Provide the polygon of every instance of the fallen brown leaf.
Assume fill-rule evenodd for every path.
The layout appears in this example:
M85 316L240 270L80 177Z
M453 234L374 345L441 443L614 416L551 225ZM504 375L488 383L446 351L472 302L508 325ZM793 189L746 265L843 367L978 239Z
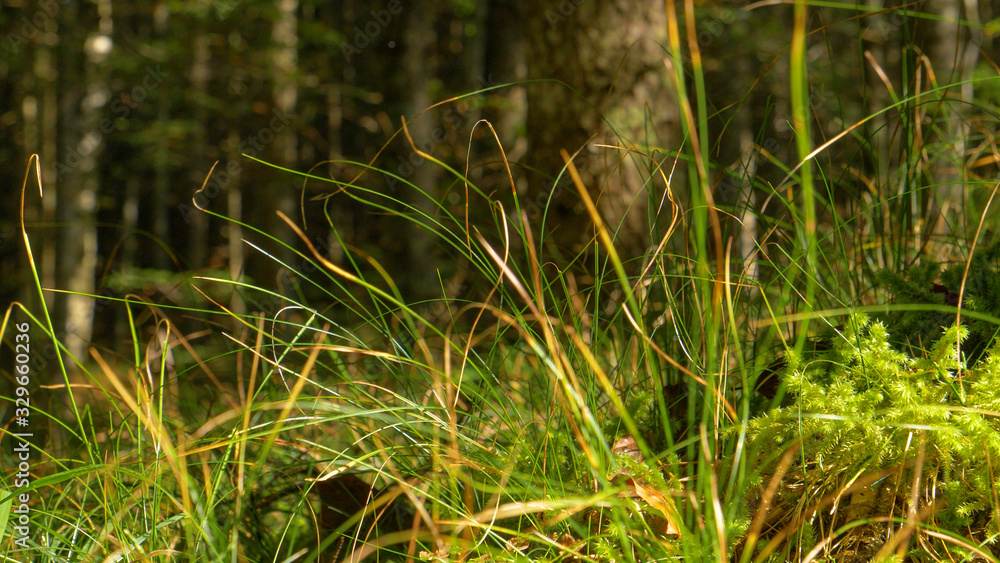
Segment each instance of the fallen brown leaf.
M632 488L637 496L638 496L651 506L662 513L666 521L665 526L664 533L669 536L680 537L680 532L679 521L680 517L673 499L666 495L662 492L637 480L631 478L627 480L627 485Z

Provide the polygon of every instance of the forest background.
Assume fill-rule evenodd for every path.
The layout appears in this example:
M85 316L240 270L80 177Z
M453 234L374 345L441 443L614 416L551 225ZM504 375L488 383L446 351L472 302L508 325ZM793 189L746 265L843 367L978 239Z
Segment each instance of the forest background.
M607 132L669 152L681 144L674 88L665 70L666 25L663 6L631 0L608 2L453 1L433 3L218 0L190 2L5 1L1 12L3 37L0 157L7 199L0 212L0 293L4 302L34 298L19 233L17 195L30 154L40 154L45 198L27 197L25 221L35 245L43 286L67 291L48 295L56 324L73 351L82 352L86 343L120 341L127 333L120 308L108 308L86 295L122 296L133 291L163 303L185 299L178 291L195 272L221 271L281 290L277 265L240 241L255 234L197 211L196 204L294 242L275 210L296 218L336 263L339 243L331 234L330 220L345 240L383 262L408 297L427 298L438 294L438 268L447 280L455 264L423 234L395 216L379 214L317 182L301 182L241 155L249 155L284 167L347 180L361 171L344 161L369 162L426 189L430 197L460 209L466 204L448 173L417 155L415 147L469 173L499 200L510 199L496 142L478 120L490 120L512 164L517 193L534 203L533 220L547 212L551 226L583 212L571 190L548 201L552 176L563 166L558 150L581 151L593 161L593 177L613 175L618 168L600 142L614 142ZM995 40L986 25L997 16L998 3L937 0L899 8L891 2L858 4L856 13L845 13L846 4L815 7L809 12L815 50L845 55L821 58L808 70L817 145L856 118L877 111L885 87L904 88L899 71L905 57L927 57L944 81L960 81L994 68ZM791 6L773 3L699 2L697 40L703 58L718 203L758 197L749 178L778 180L785 172L754 156L764 151L779 162L795 161L789 113L786 39L792 16ZM429 207L387 176L370 174L359 181L406 202ZM613 216L629 197L627 181L597 183ZM852 162L853 171L837 182L836 197L857 197L866 162ZM567 224L553 240L571 256L584 230ZM640 250L650 243L644 226L621 230L621 244ZM215 162L217 169L196 201L194 197ZM910 33L921 53L903 52ZM405 117L414 146L398 133ZM732 171L754 172L732 181Z
M945 542L983 554L1000 534L1000 504L991 460L999 457L1000 348L989 348L1000 322L1000 249L995 232L998 2L665 2L610 1L364 2L257 1L137 2L50 0L3 3L0 165L8 179L0 212L0 294L31 319L7 340L32 338L9 377L19 400L39 383L29 411L48 420L36 428L34 484L59 506L29 502L42 535L31 545L49 558L144 551L230 557L333 559L351 537L355 554L391 547L409 558L427 548L464 560L476 550L497 558L532 547L543 560L570 548L606 561L631 550L636 561L669 554L765 560L779 547L787 560L825 552L836 560L871 560L872 553L905 555L912 529L929 526L913 549L952 556L938 529L959 530ZM877 495L869 511L819 512L816 507L866 485ZM376 518L373 543L362 523L375 506L396 506ZM102 529L86 546L75 541L77 529Z

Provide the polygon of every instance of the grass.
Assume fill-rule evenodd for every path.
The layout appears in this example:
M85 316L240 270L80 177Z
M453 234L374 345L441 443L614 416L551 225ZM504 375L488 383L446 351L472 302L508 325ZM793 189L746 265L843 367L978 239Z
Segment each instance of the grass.
M409 303L377 260L345 244L345 259L335 265L286 217L302 241L277 240L247 224L272 243L256 249L274 259L286 249L294 291L283 294L240 279L201 275L187 280L200 294L199 301L174 309L134 297L111 300L128 313L132 350L92 349L88 358L51 357L64 385L30 390L52 398L31 416L48 438L33 450L30 486L21 489L8 474L1 488L31 495L31 532L20 546L8 526L4 554L13 559L91 561L294 561L388 559L512 561L793 560L997 560L998 493L997 356L986 353L974 367L960 353L960 329L908 341L927 314L945 314L990 340L998 324L990 287L995 251L974 262L996 186L970 169L960 170L968 192L960 211L978 219L979 230L954 225L949 239L933 238L934 169L952 146L945 134L950 84L909 89L820 146L814 146L805 65L808 34L803 4L797 4L791 45L791 111L798 161L787 164L760 152L785 179L735 178L762 196L760 203L715 204L713 179L724 172L710 160L709 102L695 42L681 46L678 16L667 3L684 137L680 151L650 148L636 157L651 209L649 246L634 255L616 247L616 225L605 225L567 153L563 173L585 203L595 236L582 254L562 261L514 193L514 209L506 208L455 168L426 155L469 194L462 205L486 201L489 211L472 219L374 162L341 162L372 177L391 176L434 206L413 205L366 186L362 178L333 180L294 171L381 211L394 213L431 233L460 270L440 274L442 298L427 303ZM881 177L861 174L865 188L843 206L833 197L853 165L830 155L833 146L870 158L880 143L894 146ZM30 323L34 343L56 334L41 299L37 309L9 310L3 326L10 343L17 323ZM754 276L735 249L746 216L756 218ZM209 330L181 331L180 317L201 317ZM989 122L997 108L973 101L974 119ZM988 137L966 140L984 148L962 162L990 155ZM453 291L460 277L476 280L471 296ZM937 267L950 254L960 258L948 270ZM7 467L18 463L5 446Z

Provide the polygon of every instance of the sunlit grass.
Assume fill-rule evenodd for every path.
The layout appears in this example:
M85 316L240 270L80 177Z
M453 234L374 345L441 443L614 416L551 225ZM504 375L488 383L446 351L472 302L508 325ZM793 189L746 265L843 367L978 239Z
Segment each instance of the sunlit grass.
M48 435L32 452L32 531L27 549L4 543L11 559L103 561L323 561L373 558L463 561L847 560L876 539L871 555L945 560L973 553L990 560L1000 515L992 459L976 465L976 494L960 524L944 525L927 482L960 482L967 444L902 447L898 442L914 413L897 414L887 427L874 418L857 432L882 432L895 455L864 452L856 436L837 437L845 404L885 407L875 395L890 388L914 412L926 407L893 382L882 381L843 358L892 364L895 381L918 369L935 383L913 396L934 396L949 417L973 408L960 424L936 419L918 430L994 440L997 407L962 394L963 366L942 347L931 360L902 356L889 360L871 347L891 343L845 325L857 313L958 312L943 302L893 304L875 276L884 267L901 276L933 246L967 252L962 225L946 240L921 239L935 200L932 187L900 181L916 163L905 158L885 164L890 178L863 178L865 189L846 207L833 198L846 165L820 159L836 143L857 142L859 154L876 142L905 138L930 168L937 155L916 141L926 105L945 99L948 86L940 85L901 95L823 144L813 142L806 68L805 4L798 2L791 44L792 112L798 161L786 164L760 152L787 177L775 186L758 177L742 179L760 195L728 209L716 206L707 128L709 105L695 42L681 43L679 29L695 29L694 12L668 13L673 43L664 47L674 63L684 137L679 151L652 147L620 151L623 165L639 165L650 209L650 237L645 249L621 248L565 151L563 172L584 203L594 236L578 255L551 246L513 187L516 168L502 156L514 206L489 198L495 186L478 186L457 166L411 147L462 187L464 214L436 200L434 190L380 168L378 161L337 163L375 178L389 177L416 196L405 199L371 188L363 181L286 170L289 179L308 178L379 213L391 213L432 235L459 272L436 272L442 296L428 302L410 302L381 263L345 243L343 260L333 263L293 219L281 215L300 240L279 240L245 223L263 242L252 247L288 273L296 291L287 294L252 281L207 273L189 278L199 303L170 307L137 293L106 300L127 313L130 342L121 349L93 348L88 358L70 358L62 347L43 368L62 379L31 392L51 398L31 419ZM38 310L11 308L2 326L28 321L38 344L57 333L41 298ZM970 180L965 212L985 222L991 199L977 194L993 184ZM740 236L753 236L755 274L734 250ZM890 482L897 490L865 512L863 496ZM997 324L997 312L987 307L962 313L983 325ZM860 139L857 132L877 116L887 121L875 139ZM848 368L853 388L823 380ZM463 295L448 275L476 280ZM745 233L739 216L756 218L759 229ZM184 331L192 318L206 328ZM45 294L31 259L38 295ZM0 488L16 491L10 474ZM816 402L830 388L841 394ZM9 446L1 454L16 468ZM324 225L340 240L337 224Z

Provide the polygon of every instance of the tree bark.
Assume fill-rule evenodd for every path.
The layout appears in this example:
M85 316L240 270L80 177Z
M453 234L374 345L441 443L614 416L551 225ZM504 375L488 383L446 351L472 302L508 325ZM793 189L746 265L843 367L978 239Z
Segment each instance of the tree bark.
M622 149L639 145L670 149L677 137L676 98L664 62L667 41L665 15L662 4L625 0L579 3L544 0L528 4L528 73L530 78L559 80L566 84L547 82L528 86L527 136L529 143L528 163L548 175L556 175L563 166L560 150L581 151L575 162L585 184L609 228L616 232L620 244L631 251L642 251L649 243L650 225L646 215L648 198L644 185L649 176L650 163ZM529 192L527 211L539 220L551 192L552 204L547 221L554 226L554 240L560 247L577 250L595 235L573 185L567 179L552 189L550 182L538 180ZM601 144L623 148L603 148Z

